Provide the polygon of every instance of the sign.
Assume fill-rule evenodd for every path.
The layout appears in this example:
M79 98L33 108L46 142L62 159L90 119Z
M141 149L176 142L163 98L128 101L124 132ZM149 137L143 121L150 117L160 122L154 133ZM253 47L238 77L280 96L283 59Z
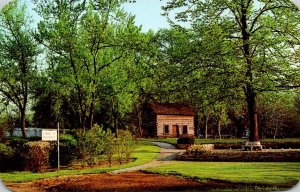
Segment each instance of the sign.
M42 141L57 141L57 130L55 129L53 130L49 129L47 130L43 129L42 132Z

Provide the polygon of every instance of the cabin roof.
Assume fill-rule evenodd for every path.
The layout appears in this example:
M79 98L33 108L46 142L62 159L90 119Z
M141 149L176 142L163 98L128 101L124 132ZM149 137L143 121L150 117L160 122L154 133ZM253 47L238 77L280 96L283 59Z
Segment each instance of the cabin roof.
M156 114L161 115L177 115L194 116L195 114L195 113L193 109L187 105L183 104L170 103L170 104L155 103L151 103L150 106Z

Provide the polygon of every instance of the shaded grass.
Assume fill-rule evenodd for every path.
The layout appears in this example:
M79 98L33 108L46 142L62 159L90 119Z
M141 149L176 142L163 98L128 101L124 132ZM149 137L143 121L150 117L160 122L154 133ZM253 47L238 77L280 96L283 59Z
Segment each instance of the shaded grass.
M164 174L178 175L187 178L191 178L199 180L204 182L209 179L214 180L220 180L228 182L236 183L255 184L283 186L286 185L292 185L300 180L300 163L296 162L297 163L283 162L285 163L271 162L266 163L264 162L198 162L181 162L177 161L169 165L166 165L158 167L147 169L147 171L155 173Z
M136 160L130 163L121 165L109 167L98 167L90 168L79 170L61 170L57 172L58 171L41 173L23 172L1 173L0 174L0 178L5 182L27 182L35 180L48 178L61 176L66 175L71 175L90 174L103 173L111 171L130 167L138 165L144 164L156 158L159 154L160 148L151 143L143 141L139 142L136 149L132 155L132 157Z

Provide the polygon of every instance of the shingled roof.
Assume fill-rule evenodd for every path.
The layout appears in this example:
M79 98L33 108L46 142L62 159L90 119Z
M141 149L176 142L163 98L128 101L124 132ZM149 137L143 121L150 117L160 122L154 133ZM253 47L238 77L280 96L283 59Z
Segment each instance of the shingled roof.
M155 103L151 103L150 106L156 114L163 115L179 115L194 116L195 114L194 110L190 107L188 105L182 104L174 104L176 103L169 104Z

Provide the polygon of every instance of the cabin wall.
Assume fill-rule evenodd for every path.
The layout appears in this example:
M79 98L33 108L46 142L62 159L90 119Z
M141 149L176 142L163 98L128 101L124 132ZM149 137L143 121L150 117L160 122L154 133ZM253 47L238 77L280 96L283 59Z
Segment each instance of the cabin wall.
M195 128L194 125L194 116L171 115L157 115L156 122L157 133L157 137L173 137L190 136L194 136L194 132ZM168 133L166 133L166 129L165 126L168 126ZM187 133L183 133L184 129L186 129Z

